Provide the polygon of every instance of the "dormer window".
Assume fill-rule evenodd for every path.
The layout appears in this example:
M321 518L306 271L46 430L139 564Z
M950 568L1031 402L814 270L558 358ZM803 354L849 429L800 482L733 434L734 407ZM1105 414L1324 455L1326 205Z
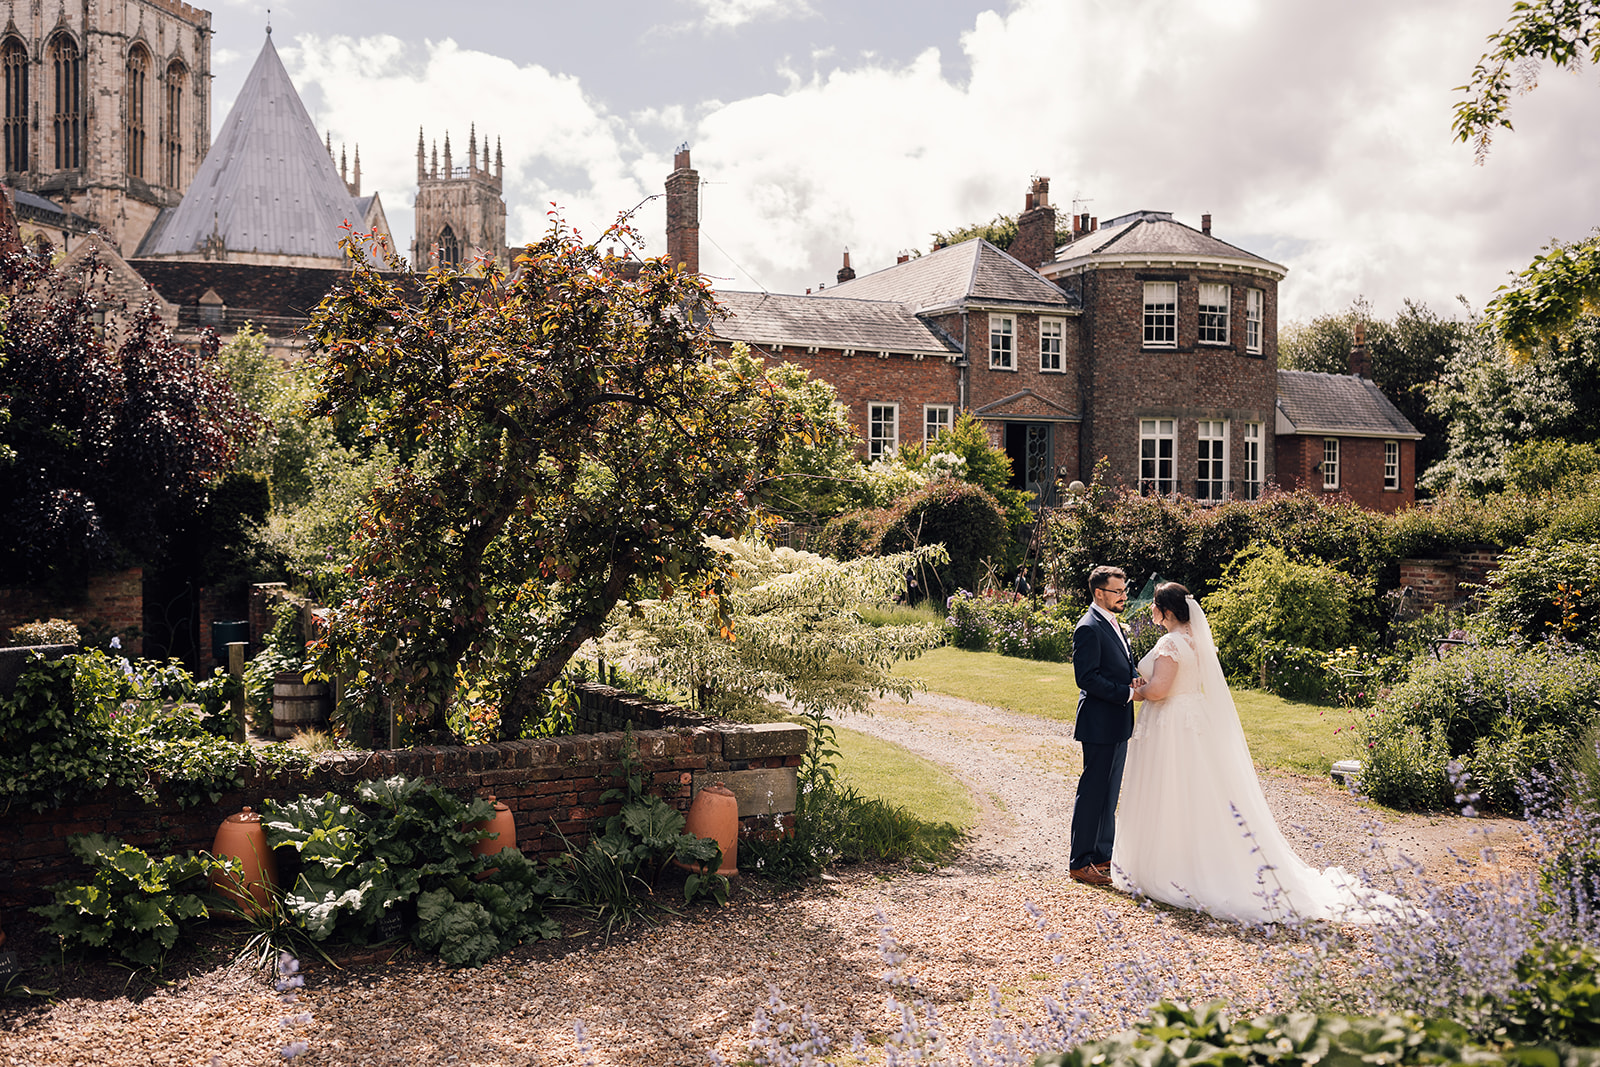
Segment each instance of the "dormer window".
M198 321L200 325L216 327L223 325L226 307L225 303L213 287L208 289L198 302Z

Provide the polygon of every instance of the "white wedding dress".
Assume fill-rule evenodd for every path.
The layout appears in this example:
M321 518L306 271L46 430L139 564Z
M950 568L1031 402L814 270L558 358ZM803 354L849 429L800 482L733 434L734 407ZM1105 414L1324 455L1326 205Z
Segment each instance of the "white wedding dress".
M1386 921L1400 912L1399 900L1366 887L1342 868L1314 869L1302 861L1283 836L1266 804L1203 612L1191 597L1189 634L1178 630L1164 635L1139 665L1140 676L1151 678L1157 656L1177 661L1177 677L1166 698L1143 702L1129 745L1117 817L1111 878L1118 889L1237 921L1282 921L1291 917L1358 922Z

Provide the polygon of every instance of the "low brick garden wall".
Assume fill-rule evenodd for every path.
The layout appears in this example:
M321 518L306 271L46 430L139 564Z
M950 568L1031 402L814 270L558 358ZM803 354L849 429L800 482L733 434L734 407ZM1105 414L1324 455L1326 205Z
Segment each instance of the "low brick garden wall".
M706 722L680 710L606 687L580 686L579 729L606 729L567 736L478 745L332 754L321 759L307 773L265 774L254 766L244 769L244 788L226 793L217 803L185 808L166 798L149 805L129 791L107 790L71 807L43 811L0 809L0 910L48 902L48 886L87 873L66 846L69 835L105 833L158 855L211 848L220 821L247 805L259 809L263 800L334 791L349 796L359 782L401 775L424 778L461 795L493 795L510 807L516 821L518 845L527 855L548 858L571 846L582 847L596 823L619 807L599 801L603 792L617 785L627 728L631 726L648 789L686 811L695 790L720 780L738 796L744 824L767 812L786 813L794 809L797 771L807 738L804 727L788 724L744 725Z

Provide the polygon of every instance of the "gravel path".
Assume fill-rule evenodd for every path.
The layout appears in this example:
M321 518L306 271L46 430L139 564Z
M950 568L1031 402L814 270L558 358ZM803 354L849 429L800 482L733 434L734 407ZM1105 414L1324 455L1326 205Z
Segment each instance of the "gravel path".
M189 1064L216 1067L282 1063L277 1050L295 1036L310 1042L298 1064L490 1067L502 1065L704 1066L712 1049L731 1062L749 1062L750 1019L776 988L787 1004L810 1005L848 1063L850 1035L862 1034L872 1064L900 1020L885 1007L879 942L885 919L910 955L906 965L940 1015L954 1063L966 1041L989 1033L996 1013L1012 1026L1044 1020L1041 997L1077 995L1096 1034L1123 1026L1154 992L1199 998L1225 994L1239 1009L1270 1004L1278 974L1269 946L1235 926L1190 913L1148 908L1119 893L1082 886L1065 878L1066 829L1080 760L1067 725L930 694L909 705L883 702L872 716L851 717L840 725L897 742L953 771L973 788L983 812L972 842L952 864L932 873L856 867L790 892L758 882L740 885L725 910L698 909L604 944L578 922L564 939L524 947L475 971L453 971L435 958L413 955L345 957L339 967L307 960L301 1004L280 1005L262 974L234 966L172 976L150 996L71 997L52 1004L0 1002L0 1066ZM1374 813L1331 783L1270 774L1263 779L1270 803L1297 843L1321 838L1329 862L1358 854L1356 828ZM1488 828L1504 854L1516 853L1515 826L1409 815L1384 819L1386 834L1434 871L1448 870L1447 846L1475 853L1473 830ZM285 1031L277 1020L300 1010L312 1020ZM1037 929L1029 905L1045 915L1053 941Z

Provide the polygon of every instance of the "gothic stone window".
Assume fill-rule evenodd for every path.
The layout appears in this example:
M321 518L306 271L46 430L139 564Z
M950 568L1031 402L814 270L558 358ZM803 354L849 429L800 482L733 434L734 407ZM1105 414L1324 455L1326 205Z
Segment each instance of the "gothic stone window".
M1177 282L1145 282L1144 287L1143 319L1145 348L1176 348Z
M146 178L146 160L147 126L146 110L151 64L150 53L141 45L136 45L129 53L127 62L126 133L127 172L131 177Z
M29 61L26 45L16 37L9 37L0 48L0 67L4 73L5 92L3 121L5 168L7 172L20 172L28 170L29 69Z
M454 268L460 266L462 258L461 246L451 227L447 225L442 228L438 241L438 250L440 265Z
M52 123L54 154L54 168L59 169L76 169L82 165L82 144L81 58L77 43L64 32L53 39L49 48L54 84Z
M168 188L177 188L183 183L182 166L183 98L188 71L181 62L175 61L168 65L165 88L165 120L163 132L163 179Z

